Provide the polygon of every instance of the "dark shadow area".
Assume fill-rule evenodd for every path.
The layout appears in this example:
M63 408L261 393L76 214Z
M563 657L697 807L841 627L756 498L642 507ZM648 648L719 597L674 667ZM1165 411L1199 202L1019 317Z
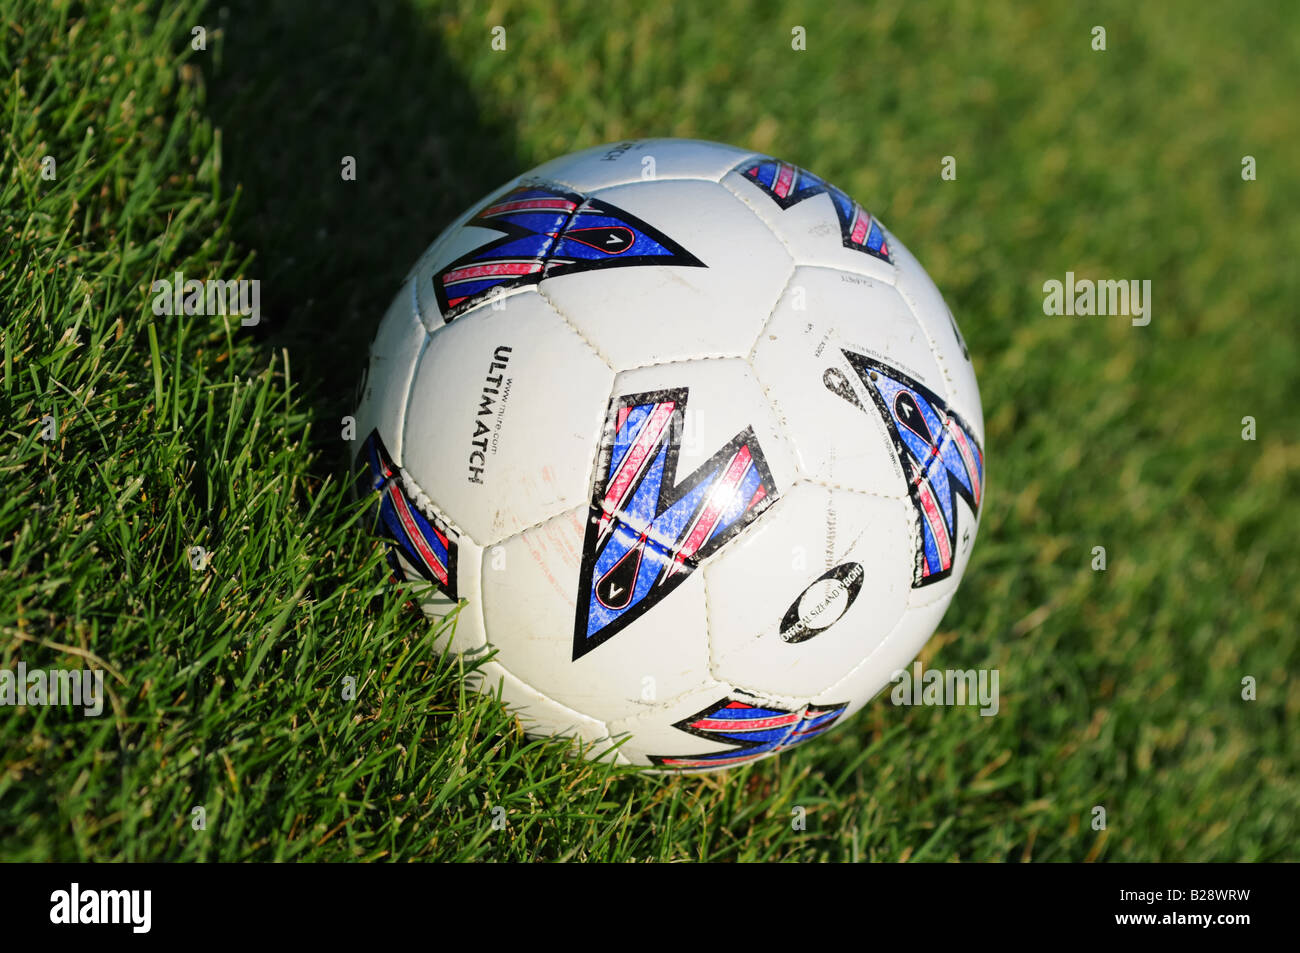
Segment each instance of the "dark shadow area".
M288 348L293 374L325 421L334 421L352 410L369 343L401 279L423 249L464 209L520 170L510 129L489 122L441 43L433 17L415 12L405 1L331 2L237 0L208 8L208 27L224 31L220 62L209 67L210 111L222 134L222 184L226 195L242 188L234 220L237 240L257 255L249 276L261 280L262 325L252 331L271 346ZM342 179L344 156L356 158L356 180Z

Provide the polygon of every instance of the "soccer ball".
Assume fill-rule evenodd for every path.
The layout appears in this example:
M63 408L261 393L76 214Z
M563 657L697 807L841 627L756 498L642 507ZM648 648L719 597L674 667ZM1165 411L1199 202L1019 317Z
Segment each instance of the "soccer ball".
M875 217L837 188L796 166L753 152L707 142L661 139L605 145L546 163L500 188L451 225L417 261L385 316L371 350L356 439L395 577L409 582L431 619L454 618L450 652L493 655L476 670L476 688L499 693L531 733L571 737L584 754L664 770L708 770L755 761L843 724L915 656L937 626L967 565L978 523L984 479L982 410L966 346L938 290L913 256Z

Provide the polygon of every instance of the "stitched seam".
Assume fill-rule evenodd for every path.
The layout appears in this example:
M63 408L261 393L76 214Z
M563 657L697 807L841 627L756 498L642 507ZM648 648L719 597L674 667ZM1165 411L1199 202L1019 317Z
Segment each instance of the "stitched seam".
M590 744L611 739L611 734L607 723L569 707L556 700L550 695L525 681L507 667L497 656L490 664L496 664L501 671L527 690L540 696L548 703L560 709L567 715L572 716L579 721L593 723L604 732L605 737L596 742L589 742L585 739L578 739ZM527 702L513 706L502 697L502 703L513 716L529 707ZM485 675L483 682L486 686L491 680ZM488 693L480 691L481 695ZM529 730L525 724L525 731Z
M864 252L860 253L874 261L878 261L892 273L892 279L882 278L879 274L866 270L866 264L860 270L851 265L833 264L816 261L803 260L775 224L770 223L759 209L759 205L752 201L743 193L726 182L724 177L718 183L734 195L756 215L773 236L777 238L785 248L797 267L803 265L825 268L847 272L851 274L885 282L893 286L897 285L899 270L895 264L877 259ZM881 220L867 209L867 214L880 225L882 232L886 233L889 241L894 237L888 234ZM856 251L843 246L842 241L837 247L847 251ZM778 206L774 206L780 211L785 211ZM836 224L838 230L838 220Z
M791 485L808 484L820 486L825 488L875 498L893 500L909 500L911 496L906 492L899 494L881 493L834 482L811 476L800 476Z
M753 368L753 359L764 334L770 325L785 295L790 288L794 277L801 266L796 262L792 261L791 269L782 286L777 293L769 313L753 339L752 343L745 356L746 362Z
M543 300L568 327L574 333L586 344L589 349L601 359L611 371L616 373L620 370L612 361L569 317L548 294L542 286L544 279L535 286L536 291Z
M457 533L458 539L463 539L476 546L480 545L436 505L410 474L406 468L399 466L398 473L402 481L403 488L411 501L426 518L435 519L446 524Z
M838 680L817 694L821 696L830 696L837 688L850 680L865 666L885 648L898 632L908 614L908 608L906 607L885 637L847 673ZM863 700L864 704L871 700L868 698ZM879 693L878 689L871 697Z

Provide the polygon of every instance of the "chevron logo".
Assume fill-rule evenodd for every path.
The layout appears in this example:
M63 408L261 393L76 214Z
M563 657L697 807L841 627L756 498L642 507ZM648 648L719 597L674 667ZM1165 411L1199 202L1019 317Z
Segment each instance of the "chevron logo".
M502 233L440 269L432 278L435 295L445 320L450 321L492 295L554 277L596 269L651 265L705 267L703 263L651 225L606 202L541 184L520 185L476 214L466 225Z

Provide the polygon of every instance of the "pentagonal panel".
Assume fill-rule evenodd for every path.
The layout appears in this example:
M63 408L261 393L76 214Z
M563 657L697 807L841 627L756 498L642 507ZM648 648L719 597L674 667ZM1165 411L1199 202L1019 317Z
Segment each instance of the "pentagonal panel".
M790 489L765 520L704 567L714 676L733 685L761 694L778 693L812 696L841 679L891 632L906 608L913 577L911 509L905 500L883 498L803 483Z
M356 417L356 429L352 444L354 456L359 455L366 441L377 430L396 461L402 461L403 422L414 371L427 340L427 333L415 310L412 282L408 281L399 290L382 320L370 350L364 393Z
M751 207L787 244L796 263L826 266L863 274L891 284L895 279L892 250L882 224L861 205L839 189L816 176L789 163L762 156L742 160L721 182Z
M418 485L471 537L485 546L587 500L593 451L604 417L613 373L537 294L525 292L482 307L435 332L417 369L406 420L405 465Z
M482 570L487 628L502 663L540 692L571 709L602 721L627 717L708 681L708 661L703 584L698 576L688 575L655 605L598 646L585 652L588 612L578 610L584 555L591 515L590 507L582 506L530 529L486 550Z
M900 296L889 285L851 273L822 268L798 268L754 348L752 362L770 400L785 423L797 453L801 472L817 480L878 494L901 496L907 492L902 466L887 417L880 409L869 361L883 364L910 378L942 389L944 380L924 334Z
M605 144L548 162L527 173L527 177L560 183L580 192L590 192L606 187L651 179L705 179L716 182L727 172L753 153L717 143L685 139L641 139Z
M716 183L696 180L658 180L600 190L591 196L593 215L581 241L559 257L580 263L549 266L539 290L617 368L706 356L743 355L748 350L791 271L791 260L781 244L741 202Z
M902 243L890 235L891 246L894 250L898 276L897 289L927 333L939 363L947 378L947 395L949 406L967 422L982 447L984 442L984 427L980 399L974 370L965 341L951 312L935 284L916 259Z

